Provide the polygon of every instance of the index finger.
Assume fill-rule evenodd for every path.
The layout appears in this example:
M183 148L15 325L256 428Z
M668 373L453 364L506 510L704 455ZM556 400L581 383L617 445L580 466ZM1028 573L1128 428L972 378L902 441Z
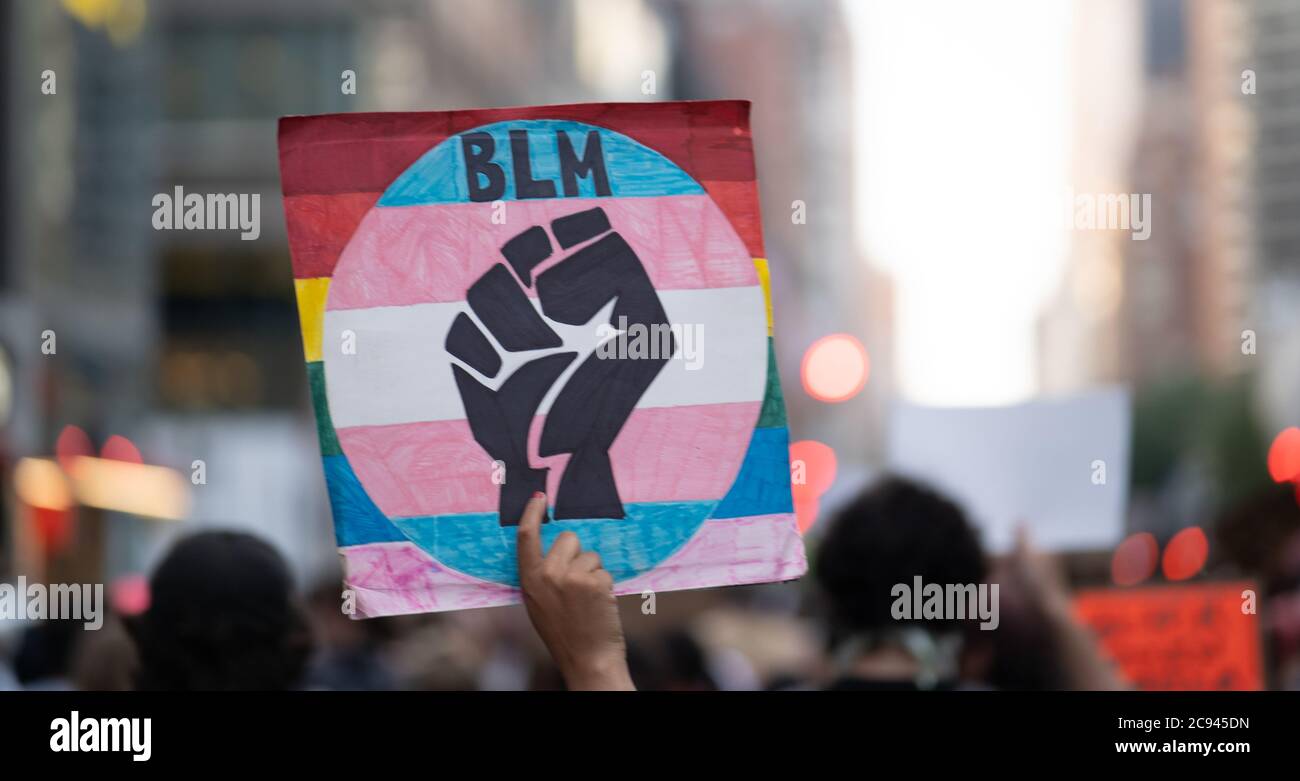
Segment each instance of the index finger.
M546 495L538 491L528 502L517 529L517 554L520 573L540 567L543 559L540 535L540 526L546 510Z

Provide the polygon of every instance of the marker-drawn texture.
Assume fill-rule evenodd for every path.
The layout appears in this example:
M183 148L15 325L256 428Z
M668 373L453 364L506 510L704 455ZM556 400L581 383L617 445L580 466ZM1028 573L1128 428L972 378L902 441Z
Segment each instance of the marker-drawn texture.
M543 489L552 504L542 535L545 546L566 529L599 554L619 594L794 579L807 569L791 501L785 413L772 343L769 266L763 250L746 102L602 104L405 114L355 114L281 119L280 154L286 216L309 382L346 585L355 592L358 617L491 606L519 601L513 527L532 492ZM655 351L634 340L653 333Z

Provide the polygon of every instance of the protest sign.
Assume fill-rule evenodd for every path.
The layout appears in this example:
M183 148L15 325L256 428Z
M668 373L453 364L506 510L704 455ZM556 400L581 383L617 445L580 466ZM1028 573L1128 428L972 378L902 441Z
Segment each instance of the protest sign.
M1253 586L1249 581L1092 590L1080 593L1075 600L1076 613L1097 635L1106 654L1116 662L1122 677L1143 690L1262 690L1263 680L1258 617L1254 611Z
M1110 389L1004 407L968 408L941 408L899 404L892 411L888 440L888 460L892 470L928 482L960 502L982 533L984 544L995 553L1009 550L1018 524L1027 527L1035 544L1050 550L1106 550L1118 542L1122 534L1129 476L1130 413L1128 395L1120 389Z
M618 594L793 579L807 566L792 512L785 410L774 362L770 305L746 102L601 104L401 114L352 114L284 118L279 129L282 186L309 381L346 583L362 616L489 606L519 601L513 527L532 492L545 491L551 504L543 544L567 529L600 555Z

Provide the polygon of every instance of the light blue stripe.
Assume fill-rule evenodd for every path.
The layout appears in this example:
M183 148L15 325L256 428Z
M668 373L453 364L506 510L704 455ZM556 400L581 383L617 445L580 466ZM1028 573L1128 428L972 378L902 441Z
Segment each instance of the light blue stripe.
M713 514L714 518L731 518L793 512L790 479L789 450L789 433L786 427L756 428L736 480Z
M670 556L691 538L716 505L714 501L635 503L625 505L626 518L552 521L542 526L543 549L547 550L561 531L573 531L578 537L584 550L595 550L600 554L603 565L617 581L627 579L649 570ZM496 512L393 519L393 523L421 548L445 565L466 575L494 582L518 585L515 541L517 526L500 526Z
M354 473L346 456L326 456L322 458L332 512L337 543L340 547L370 543L403 541L407 539L377 507L370 498Z
M508 132L512 130L525 130L528 134L532 178L553 181L559 198L563 197L556 132L566 132L578 157L585 157L588 131L597 131L600 137L610 186L610 197L649 197L704 194L704 189L687 174L661 154L619 133L588 124L564 120L519 120L496 123L465 131L489 133L495 144L492 162L500 166L506 175L506 188L501 200L517 200ZM426 153L394 181L381 197L377 205L384 207L470 202L460 133L445 140ZM580 198L596 197L593 177L577 178Z

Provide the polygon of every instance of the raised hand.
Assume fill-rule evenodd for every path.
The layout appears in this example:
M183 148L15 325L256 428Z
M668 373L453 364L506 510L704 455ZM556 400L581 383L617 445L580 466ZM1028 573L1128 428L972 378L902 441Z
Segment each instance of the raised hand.
M545 555L542 551L540 529L546 510L546 496L537 493L528 503L517 530L519 577L524 603L531 621L559 668L569 688L575 690L629 690L634 688L626 662L626 646L610 573L603 569L600 557L593 551L582 551L577 536L570 531L561 532Z

